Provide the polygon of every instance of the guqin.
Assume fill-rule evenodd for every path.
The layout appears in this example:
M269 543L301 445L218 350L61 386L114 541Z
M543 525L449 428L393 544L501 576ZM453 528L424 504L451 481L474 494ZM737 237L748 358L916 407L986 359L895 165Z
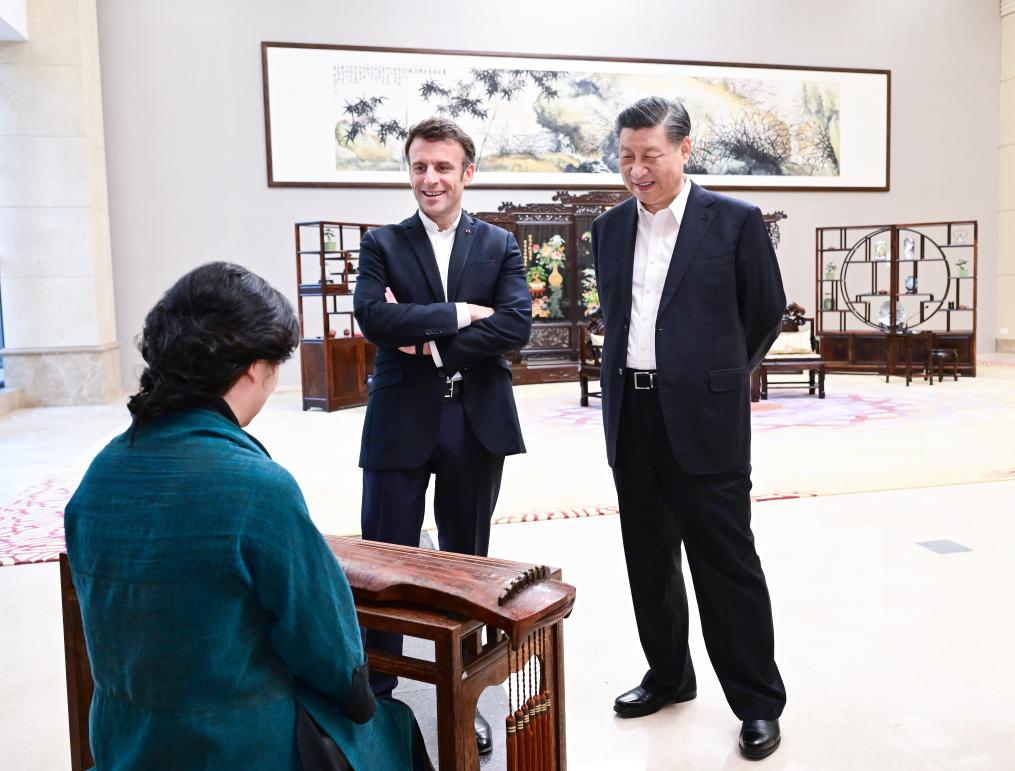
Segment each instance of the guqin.
M505 719L507 767L510 771L562 771L566 768L562 621L572 612L576 589L561 581L561 571L546 566L385 544L335 536L325 536L349 579L362 626L435 640L435 663L367 650L372 669L436 684L438 701L438 751L441 769L478 769L478 756L473 731L473 715L480 693L487 687L508 681L509 714Z

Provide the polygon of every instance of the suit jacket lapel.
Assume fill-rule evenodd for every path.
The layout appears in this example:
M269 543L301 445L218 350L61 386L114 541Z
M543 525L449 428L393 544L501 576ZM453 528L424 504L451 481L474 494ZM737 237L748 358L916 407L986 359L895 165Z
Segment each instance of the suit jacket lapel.
M465 266L469 257L475 238L474 233L476 229L473 218L463 210L457 227L449 264L447 302L455 302L457 295L457 289Z
M673 298L695 255L697 249L708 229L715 214L711 207L712 199L711 194L694 184L690 191L683 218L680 224L677 239L664 284L657 315L659 317Z
M441 302L445 301L444 293L432 246L422 222L417 214L401 223L405 229L407 238L419 263L435 301Z
M627 200L628 210L623 240L619 242L624 245L617 252L619 260L620 292L619 296L625 303L623 319L629 323L632 309L633 264L638 224L638 211L636 198L632 197Z

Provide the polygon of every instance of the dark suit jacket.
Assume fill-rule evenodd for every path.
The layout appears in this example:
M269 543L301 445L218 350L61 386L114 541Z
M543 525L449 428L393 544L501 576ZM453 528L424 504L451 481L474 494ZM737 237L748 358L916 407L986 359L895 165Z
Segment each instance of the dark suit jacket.
M746 467L750 459L750 421L749 376L777 337L786 303L777 261L759 208L692 185L663 291L656 323L656 356L660 400L674 457L681 468L691 474L717 473ZM637 202L633 197L596 218L592 228L592 246L605 325L602 378L604 420L609 464L615 464L632 302L633 257L637 227Z
M360 465L368 469L400 469L421 467L435 448L445 385L445 374L463 373L463 403L470 425L482 445L494 454L508 455L525 452L512 391L510 366L503 355L526 344L531 330L531 304L517 241L509 232L472 217L463 211L456 233L448 272L448 302L445 298L436 261L427 233L418 215L367 233L360 244L359 275L354 298L354 314L366 339L378 346L362 438ZM494 314L458 331L455 301L494 307ZM417 344L435 340L444 368L437 371L430 356L414 356L399 352L398 347ZM391 288L399 304L385 303L384 287Z

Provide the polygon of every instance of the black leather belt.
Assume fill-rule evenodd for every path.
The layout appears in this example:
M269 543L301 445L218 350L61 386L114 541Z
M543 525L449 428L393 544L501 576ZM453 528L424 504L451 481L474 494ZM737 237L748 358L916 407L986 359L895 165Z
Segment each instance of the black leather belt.
M457 380L450 380L446 381L444 395L444 399L457 399L461 397L463 389L463 381L459 379Z
M657 371L653 370L642 370L626 369L625 372L626 379L632 384L635 390L652 390L658 388L657 377Z

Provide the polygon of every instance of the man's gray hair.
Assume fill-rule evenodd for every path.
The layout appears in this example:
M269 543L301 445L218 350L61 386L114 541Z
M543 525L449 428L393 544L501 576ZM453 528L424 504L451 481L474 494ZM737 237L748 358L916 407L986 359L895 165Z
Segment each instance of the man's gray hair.
M664 125L667 137L674 146L678 146L690 134L691 128L690 118L684 106L678 101L656 96L641 99L621 111L615 120L614 133L618 137L624 128L635 130L649 128Z

